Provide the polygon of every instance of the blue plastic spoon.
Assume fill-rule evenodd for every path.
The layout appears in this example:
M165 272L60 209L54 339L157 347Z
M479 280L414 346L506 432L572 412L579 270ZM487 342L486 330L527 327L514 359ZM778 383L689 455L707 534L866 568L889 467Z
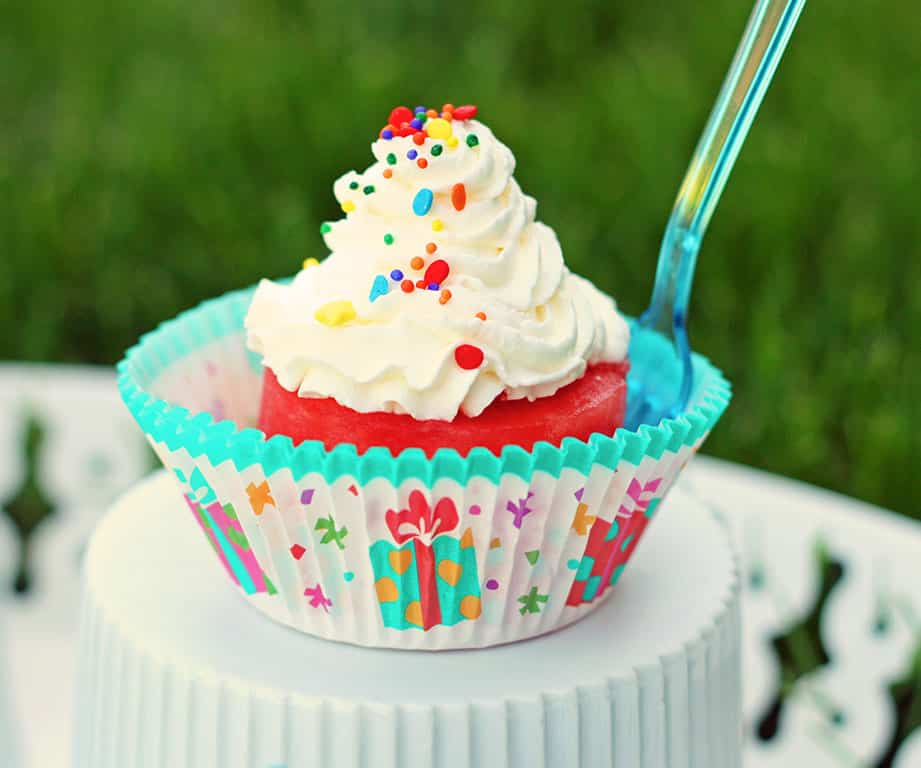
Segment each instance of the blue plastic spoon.
M696 260L702 239L732 168L806 1L802 0L758 0L682 183L662 240L650 306L633 326L631 347L655 348L660 345L657 381L630 379L626 427L634 429L645 423L656 424L663 418L677 416L686 406L693 387L693 367L687 331L687 312ZM668 385L670 381L680 382L680 386Z

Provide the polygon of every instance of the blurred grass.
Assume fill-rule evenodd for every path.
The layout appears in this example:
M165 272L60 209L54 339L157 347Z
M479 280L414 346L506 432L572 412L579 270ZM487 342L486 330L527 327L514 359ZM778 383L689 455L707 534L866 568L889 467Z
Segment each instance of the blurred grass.
M610 0L534 1L359 3L236 2L0 0L0 329L0 358L113 363L139 333L206 297L295 269L306 255L324 255L318 222L338 216L330 182L343 171L368 165L370 141L394 103L477 102L483 117L518 154L518 180L540 203L540 217L557 229L570 265L618 297L625 312L639 313L649 295L660 233L685 166L745 22L749 4L735 0L675 3ZM735 403L707 445L716 454L825 485L920 518L921 347L914 333L921 324L921 110L916 79L921 68L921 33L913 0L811 0L703 245L691 318L693 344L724 368L736 386Z

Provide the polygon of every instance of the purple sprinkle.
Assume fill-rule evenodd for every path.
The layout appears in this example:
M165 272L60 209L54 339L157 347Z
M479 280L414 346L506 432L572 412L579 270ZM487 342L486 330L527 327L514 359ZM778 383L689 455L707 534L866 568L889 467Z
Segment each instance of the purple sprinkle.
M415 117L410 123L411 127L417 130L421 129L423 124L421 120Z
M411 160L412 160L416 159L417 155L417 151L414 149L410 149L407 153L407 158Z
M440 284L436 283L432 283L428 284L427 289L431 291L438 291L440 288Z
M576 491L574 495L577 501L581 502L584 492L584 488L580 488L580 489Z
M486 583L486 587L490 590L494 590L498 589L499 585L498 581L495 579L489 579Z
M479 505L472 505L469 510L469 514L476 516L481 514L481 509Z
M381 137L386 140L392 140L394 135L390 129L384 129L381 134Z
M426 107L424 106L416 106L414 112L417 113L421 112L424 113L426 112Z
M307 505L311 504L314 493L314 489L305 489L302 493L300 498L301 504Z
M403 279L403 272L398 269L393 269L390 274L391 280L398 281Z

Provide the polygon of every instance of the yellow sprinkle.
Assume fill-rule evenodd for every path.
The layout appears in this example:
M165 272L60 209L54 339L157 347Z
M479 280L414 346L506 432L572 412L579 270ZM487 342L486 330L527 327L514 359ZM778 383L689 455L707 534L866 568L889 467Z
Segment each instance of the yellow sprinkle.
M328 303L317 309L314 316L317 321L327 326L337 326L344 325L354 320L357 315L354 307L351 301L347 300L336 300Z
M302 268L306 270L307 269L318 266L320 261L313 257L309 257L303 261Z
M458 146L459 142L458 138L452 135L446 140L446 144L449 149L454 149Z
M352 201L346 201L341 204L341 208L344 212L349 213L355 210L357 205Z
M424 126L425 130L429 137L437 139L448 139L452 134L451 124L447 120L440 118L432 118L427 121Z
M444 226L443 221L439 219L435 219L432 223L432 230L439 231L443 230Z

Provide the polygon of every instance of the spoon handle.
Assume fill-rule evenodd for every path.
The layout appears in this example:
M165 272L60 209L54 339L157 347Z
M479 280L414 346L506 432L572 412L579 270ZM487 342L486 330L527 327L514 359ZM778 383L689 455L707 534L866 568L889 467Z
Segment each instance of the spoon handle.
M690 353L686 329L687 310L696 260L702 238L750 127L806 1L802 0L757 0L746 29L680 188L662 241L651 303L641 318L641 324L673 336L684 364L684 377L678 409L682 409L690 393L691 382Z

